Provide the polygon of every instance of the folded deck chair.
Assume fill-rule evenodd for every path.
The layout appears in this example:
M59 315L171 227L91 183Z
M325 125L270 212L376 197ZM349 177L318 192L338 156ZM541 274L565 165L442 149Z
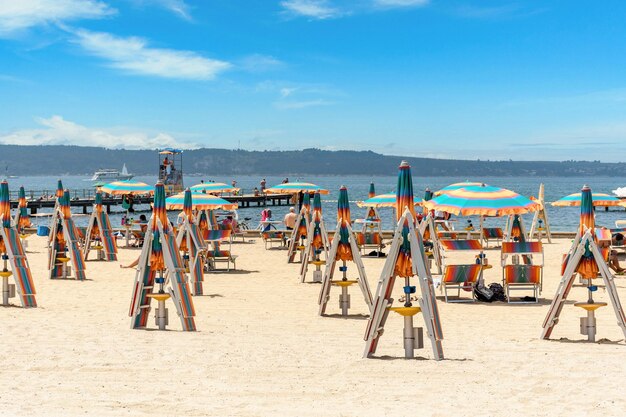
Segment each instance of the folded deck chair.
M279 246L283 246L285 243L285 232L278 230L274 230L270 231L265 231L261 233L264 244L266 251L268 248L268 242L270 247L273 247L273 243L279 243Z
M492 227L490 228L483 228L483 238L486 243L486 247L488 247L490 241L494 241L498 244L500 244L504 237L503 229L498 227Z
M538 302L538 297L542 289L542 283L544 260L543 246L541 242L503 242L501 252L501 263L503 270L503 285L509 303L519 303ZM510 291L532 291L534 300L528 301L511 301Z
M207 267L210 270L217 270L217 263L226 263L226 268L229 272L231 263L236 270L236 261L237 255L233 255L231 251L231 236L232 230L228 229L229 230L208 230L204 231L204 238L208 245L205 258ZM222 249L228 244L228 249Z

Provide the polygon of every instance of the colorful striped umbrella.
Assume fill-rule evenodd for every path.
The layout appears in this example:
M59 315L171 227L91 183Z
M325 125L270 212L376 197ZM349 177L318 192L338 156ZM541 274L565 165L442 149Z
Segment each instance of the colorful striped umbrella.
M11 218L10 197L9 193L8 182L5 180L0 183L0 215L3 228L11 228Z
M101 214L103 210L102 199L102 194L100 191L96 191L94 202L95 204L94 211L99 214ZM94 238L100 237L100 232L98 226L98 222L94 222L91 231L91 237Z
M406 161L402 161L401 165L399 166L398 181L396 192L396 212L397 220L400 220L406 209L408 208L415 222L416 215L414 207L414 199L411 170L409 165ZM402 241L394 269L394 273L398 276L406 278L413 276L412 267L412 261L409 235L409 224L407 219L402 230ZM410 306L410 300L408 302Z
M322 207L321 200L321 196L319 192L315 192L313 200L312 213L312 219L314 226L313 231L313 235L311 243L313 248L317 250L323 247L323 241L321 233Z
M142 182L133 181L127 180L122 181L117 181L104 185L99 189L103 192L113 195L139 195L150 194L154 193L152 187Z
M344 261L352 260L353 256L349 239L349 231L347 226L351 224L350 209L347 188L342 185L339 191L338 204L337 219L341 224L339 232L339 244L337 250L336 259Z
M64 191L63 185L61 179L59 179L57 183L56 195L57 199L61 199L59 198L63 197Z
M309 193L320 192L320 194L325 195L330 192L314 184L310 183L302 183L294 182L292 183L285 183L276 185L265 190L265 193L285 193L290 194Z
M193 208L191 191L188 187L184 192L183 211L187 217L188 221L191 222L193 221ZM167 208L167 203L168 203L166 198L166 210Z
M368 196L368 199L376 196L374 183L372 181L370 184Z
M310 195L309 193L305 193L304 192L303 197L302 207L305 209L306 213L310 213L311 209Z
M445 194L451 191L457 190L461 188L465 188L471 186L481 186L486 184L484 184L479 182L475 182L465 181L466 182L462 182L451 184L433 193L436 197L442 194Z
M513 222L511 228L511 238L517 238L518 243L519 242L525 242L525 238L524 234L522 230L521 219L520 215L515 214L517 215L514 215Z
M361 202L357 202L357 206L362 207L370 207L374 208L387 207L396 207L396 194L388 193L390 194L384 194L378 195ZM414 205L418 206L422 204L422 200L417 197L414 197Z
M21 232L23 229L31 226L31 222L28 214L26 197L25 190L22 185L19 190L18 215L18 220L16 225L18 232Z
M153 235L152 244L152 251L150 259L150 266L153 271L163 271L165 267L161 241L160 236L160 232L158 228L157 219L159 220L165 233L169 228L169 219L168 221L165 205L165 191L163 183L160 181L155 185L154 192L154 200L152 218L151 231Z
M510 190L501 188L484 185L478 186L470 186L451 191L440 195L433 199L424 203L425 207L431 210L439 210L458 215L467 216L471 215L488 216L501 216L517 214L522 214L536 211L540 209L540 205L533 201Z
M214 194L239 192L240 188L230 186L224 183L217 183L211 182L213 183L203 183L195 185L191 187L191 191L195 193L205 193Z
M591 189L586 184L581 191L581 200L580 204L581 210L579 229L580 235L583 235L587 230L591 230L594 241L597 243L595 228L594 204ZM585 246L585 250L577 267L577 272L584 278L586 279L597 278L599 270L589 246L589 242L587 242Z
M592 193L593 206L622 206L626 205L626 202L625 202L614 196L604 193ZM575 193L564 197L552 203L552 206L560 207L575 206L580 206L582 199L582 193Z
M70 196L70 192L69 189L65 189L62 197L59 202L61 213L62 213L64 218L67 219L71 218Z
M237 203L232 203L226 200L210 194L198 193L194 193L188 188L184 193L180 193L169 197L165 200L167 210L184 210L185 202L186 198L190 198L189 199L192 210L212 210L216 209L231 210L235 210L239 207Z

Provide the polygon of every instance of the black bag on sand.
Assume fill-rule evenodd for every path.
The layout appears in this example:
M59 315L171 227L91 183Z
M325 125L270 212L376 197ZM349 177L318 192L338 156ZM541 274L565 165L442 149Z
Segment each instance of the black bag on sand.
M507 302L507 298L503 288L501 284L495 283L490 283L489 288L493 294L491 301L496 301Z
M482 285L476 284L474 288L474 295L476 299L477 300L483 302L489 302L489 303L493 301L494 294L492 290Z

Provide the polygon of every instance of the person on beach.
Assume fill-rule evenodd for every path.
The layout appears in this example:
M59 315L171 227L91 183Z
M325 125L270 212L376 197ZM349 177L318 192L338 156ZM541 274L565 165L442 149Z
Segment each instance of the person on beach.
M609 250L607 262L608 266L615 271L617 275L623 275L626 273L626 269L621 267L619 263L618 254L616 250L612 249L607 249ZM611 240L600 240L597 245L601 248L609 248L613 245L614 246L623 246L624 242L624 237L622 233L617 233L613 235Z
M297 218L297 214L295 213L295 209L294 207L290 207L289 212L285 216L283 221L287 230L293 230L295 226L295 223Z

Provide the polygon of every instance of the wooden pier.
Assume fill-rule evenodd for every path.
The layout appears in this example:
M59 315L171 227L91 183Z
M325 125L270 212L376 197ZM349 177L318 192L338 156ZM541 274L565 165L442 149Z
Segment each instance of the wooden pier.
M220 197L230 202L238 204L239 208L247 208L253 206L263 207L269 205L274 206L289 205L292 197L290 194L262 194L258 195L250 194L245 195L222 195ZM26 194L29 209L31 214L36 214L39 209L47 208L54 209L56 198L44 198L39 196L46 195L53 195L55 191L27 191ZM93 207L95 194L93 187L92 189L77 190L70 190L70 207L82 207L83 214L88 214L88 208ZM103 205L106 206L107 213L111 213L111 206L122 205L122 198L119 196L103 196ZM133 206L152 204L152 196L133 196ZM17 193L11 191L11 208L17 208L18 204Z

